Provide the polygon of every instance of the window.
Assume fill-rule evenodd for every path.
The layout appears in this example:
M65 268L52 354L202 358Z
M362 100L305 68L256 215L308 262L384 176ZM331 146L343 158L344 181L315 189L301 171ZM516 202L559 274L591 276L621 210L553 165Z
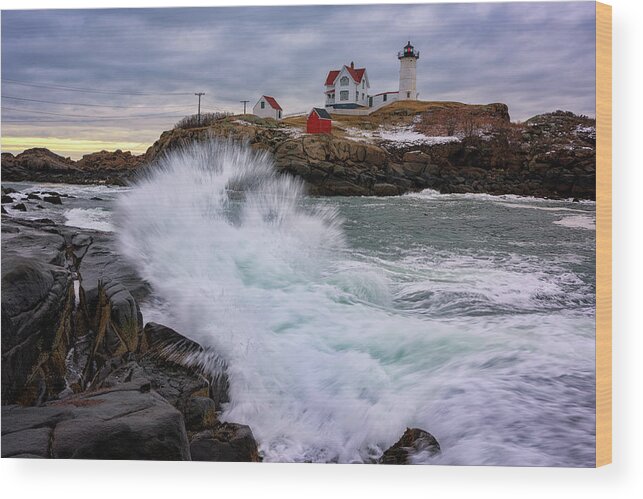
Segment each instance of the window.
M340 79L340 85L343 86L348 86L349 82L349 78L346 76L345 76Z
M362 89L366 88L365 87L365 82L366 81L362 80Z
M280 109L278 112L278 117L281 118L282 118L282 112Z
M355 100L356 102L359 101L359 93L357 90Z
M266 102L262 101L260 107L262 108L260 109L265 109L265 103Z
M407 98L410 98L411 96L411 92L407 92Z
M384 94L383 97L383 102L386 102L387 100L387 94Z
M349 92L347 91L340 91L340 101L347 101L349 98Z

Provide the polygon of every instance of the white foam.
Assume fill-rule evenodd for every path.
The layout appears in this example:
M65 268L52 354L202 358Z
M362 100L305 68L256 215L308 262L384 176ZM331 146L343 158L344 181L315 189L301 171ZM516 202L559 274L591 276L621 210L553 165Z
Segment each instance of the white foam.
M64 213L65 217L65 225L70 226L107 232L112 232L114 229L110 221L111 219L111 213L108 211L101 208L72 208Z
M402 195L418 199L437 200L446 200L469 199L484 201L485 200L495 202L508 207L517 208L523 208L540 209L546 211L577 211L586 213L586 211L568 207L567 205L595 206L596 202L592 200L585 200L575 201L571 198L565 199L553 199L511 194L466 193L441 193L438 191L430 188L417 192L411 192ZM551 206L542 207L542 204L547 204Z
M574 458L583 463L593 462L593 411L578 400L579 390L568 386L567 376L591 384L594 352L593 316L575 312L527 311L515 314L437 318L394 308L395 293L418 286L418 291L440 293L444 278L405 260L395 266L361 259L346 245L337 212L330 207L303 209L302 182L289 176L277 176L267 155L227 144L208 142L171 153L148 178L120 198L116 220L121 251L152 286L168 314L164 322L220 354L228 365L231 402L224 407L223 419L251 425L266 461L320 461L363 462L375 458L398 439L406 427L418 426L434 433L444 450L440 457L422 457L432 463L550 465L571 463L570 439L575 439ZM487 272L467 281L465 263L451 273L461 290L497 303L520 307L535 301L539 293L559 293L560 284L547 282L545 276L532 276L521 286L520 272L492 272L488 263ZM392 279L395 271L408 276L401 291ZM486 289L479 286L480 279L497 280ZM591 385L586 390L590 399L594 394Z
M595 218L591 216L585 215L572 215L553 222L554 224L577 229L596 230Z

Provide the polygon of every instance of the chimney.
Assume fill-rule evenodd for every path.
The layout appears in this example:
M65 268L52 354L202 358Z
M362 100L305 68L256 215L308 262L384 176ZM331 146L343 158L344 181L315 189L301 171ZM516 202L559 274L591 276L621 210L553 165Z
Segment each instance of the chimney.
M351 69L354 69L354 63L352 60L350 65Z

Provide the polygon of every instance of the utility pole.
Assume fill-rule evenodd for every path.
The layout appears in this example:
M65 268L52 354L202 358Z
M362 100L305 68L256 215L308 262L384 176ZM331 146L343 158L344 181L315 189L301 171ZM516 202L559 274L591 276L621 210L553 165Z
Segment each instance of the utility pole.
M245 116L246 112L246 104L250 101L248 100L242 100L239 102L243 103L244 108L243 113Z
M193 95L199 96L198 97L198 125L200 125L200 108L201 96L205 95L205 92L198 92Z

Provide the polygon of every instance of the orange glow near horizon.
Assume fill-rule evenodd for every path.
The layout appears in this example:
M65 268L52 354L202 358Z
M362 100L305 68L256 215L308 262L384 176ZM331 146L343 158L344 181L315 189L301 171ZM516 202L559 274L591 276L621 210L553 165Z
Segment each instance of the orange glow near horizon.
M103 150L114 151L119 149L123 151L129 151L133 154L143 154L152 143L90 140L48 137L3 137L1 138L2 152L8 152L16 154L20 153L27 149L34 148L45 148L57 154L74 159L80 159L83 155Z

